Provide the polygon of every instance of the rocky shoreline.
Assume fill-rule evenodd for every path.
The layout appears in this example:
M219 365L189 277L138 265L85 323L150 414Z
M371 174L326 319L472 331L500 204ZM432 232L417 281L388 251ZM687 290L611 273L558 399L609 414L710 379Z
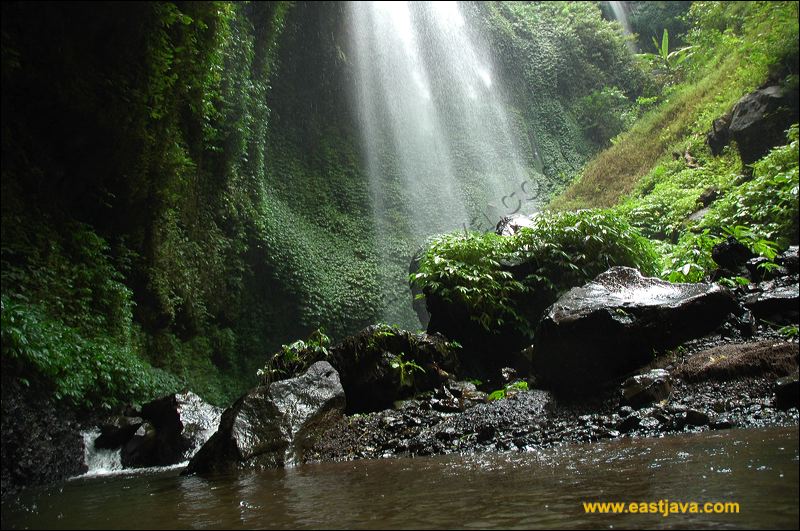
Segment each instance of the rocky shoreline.
M543 390L519 391L502 400L479 404L462 412L449 412L437 404L436 392L431 398L404 402L398 409L345 417L323 435L306 460L310 462L435 455L457 452L468 453L490 451L529 451L570 442L593 442L621 437L657 437L680 433L720 429L797 425L800 418L796 403L791 407L777 407L775 394L777 377L786 372L786 366L775 366L761 358L738 368L739 374L728 379L688 382L678 377L672 378L672 388L667 399L635 408L625 404L619 388L607 389L588 401L562 402ZM673 375L689 360L729 346L739 347L739 353L751 346L777 350L797 359L798 341L789 342L765 331L760 338L743 342L730 342L718 337L691 345L681 353L661 357L652 365L670 368ZM793 395L797 397L796 372Z
M532 451L560 444L629 437L655 437L702 430L798 425L798 334L775 330L775 323L796 326L798 297L796 248L779 276L730 291L715 284L670 284L623 267L613 268L559 298L544 314L534 346L501 359L518 361L513 368L477 361L470 356L485 356L437 333L413 333L386 325L371 325L332 347L302 342L302 349L289 352L298 362L289 378L262 381L223 412L189 392L169 395L111 417L86 416L79 421L74 414L46 401L37 402L16 384L3 385L3 497L26 485L48 483L84 472L82 429L100 428L93 447L118 451L125 468L171 465L190 460L185 473L209 474L317 462L495 451Z

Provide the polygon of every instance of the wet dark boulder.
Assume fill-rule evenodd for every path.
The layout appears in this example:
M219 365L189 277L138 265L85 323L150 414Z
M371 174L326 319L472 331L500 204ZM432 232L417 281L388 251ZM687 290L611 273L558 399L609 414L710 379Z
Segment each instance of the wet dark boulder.
M157 466L159 459L159 443L156 429L151 422L145 421L140 425L135 433L128 440L124 442L120 451L120 459L121 463L124 468L137 468L153 466Z
M623 384L621 390L622 402L631 406L637 408L667 399L672 391L672 384L670 376L666 370L660 369L654 369L645 373L634 376L626 380Z
M460 371L458 348L440 334L415 333L385 325L372 325L347 338L331 349L329 360L337 370L348 399L347 409L348 413L376 411L392 407L394 402L422 391L432 390Z
M99 449L111 449L120 448L132 438L144 421L141 417L131 417L119 415L109 418L99 426L100 430L100 434L94 442L94 446Z
M328 362L320 361L312 365L304 375L295 378L274 382L268 386L259 386L247 392L223 413L218 430L194 456L189 463L186 473L199 473L220 472L244 468L269 468L295 464L302 461L304 453L316 442L318 436L338 420L342 415L345 405L345 394L336 371Z
M714 156L719 156L722 152L723 148L729 144L731 138L730 127L731 117L729 113L721 117L714 120L712 124L712 129L707 135L706 139L711 151Z
M744 267L747 262L755 256L750 249L731 236L724 241L713 246L711 253L712 259L721 267L730 271L737 271Z
M15 373L12 360L4 358L2 374L2 401L1 454L0 494L5 498L22 487L50 483L86 472L87 468L84 462L84 442L75 412L67 403L50 398L51 390L38 387L21 385L19 378L14 377Z
M796 245L792 245L785 251L776 257L775 262L784 268L789 275L797 275L800 268L800 258L799 247Z
M762 88L744 96L735 105L733 109L729 129L731 138L737 142L743 164L751 164L767 154L771 148L786 143L785 131L794 123L798 121L798 96L796 91L789 91L777 85Z
M123 441L122 462L124 467L137 467L162 466L180 463L191 457L210 436L218 426L222 410L203 401L198 395L188 391L181 393L168 395L144 404L141 409L141 417L147 421L139 426L127 441Z
M751 286L742 298L742 303L756 318L783 325L796 324L800 316L799 306L800 302L800 287L797 274L759 283Z
M458 356L464 373L483 380L491 379L502 367L511 366L528 373L529 363L520 350L531 344L528 335L523 333L518 325L507 320L501 325L493 325L489 331L476 321L470 309L462 303L444 298L437 294L426 292L426 302L431 318L427 329L429 333L438 334L457 341L464 347ZM529 296L525 307L526 313L531 315L531 319L534 323L543 310L556 299L555 293L544 289ZM500 265L503 269L511 272L516 278L525 276L529 263L514 264L506 263Z
M778 379L775 386L775 404L779 409L800 408L800 377L797 370L794 373L788 376Z
M563 395L585 395L651 361L655 352L674 347L686 340L702 336L714 330L732 314L743 313L730 291L718 285L706 284L674 284L654 278L643 277L636 269L615 266L583 286L570 290L546 311L537 331L533 354L533 368L538 382Z

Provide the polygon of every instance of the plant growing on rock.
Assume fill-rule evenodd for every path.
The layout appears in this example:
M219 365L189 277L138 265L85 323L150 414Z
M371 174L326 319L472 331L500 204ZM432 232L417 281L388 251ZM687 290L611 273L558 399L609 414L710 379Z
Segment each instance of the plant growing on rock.
M257 376L261 378L264 384L268 386L271 382L293 377L301 373L317 361L328 359L331 341L322 329L317 329L310 334L306 340L299 340L287 345L282 345L281 350L272 355L265 367L257 371Z
M413 387L414 383L414 370L423 373L425 372L423 368L412 360L404 360L403 357L405 353L401 352L393 357L392 361L390 363L390 367L399 372L400 384L403 388L404 386Z
M504 388L494 391L488 395L487 400L491 401L504 399L509 396L509 392L528 391L528 383L524 381L518 381L504 386Z
M493 234L453 233L439 237L432 242L416 274L411 275L411 281L422 287L425 295L466 310L470 320L478 323L486 332L494 333L507 324L528 337L537 324L540 313L564 291L584 283L612 266L624 265L638 268L648 275L656 271L657 255L651 243L621 218L606 210L585 210L576 212L546 213L534 217L532 228L522 228L516 235L504 237Z

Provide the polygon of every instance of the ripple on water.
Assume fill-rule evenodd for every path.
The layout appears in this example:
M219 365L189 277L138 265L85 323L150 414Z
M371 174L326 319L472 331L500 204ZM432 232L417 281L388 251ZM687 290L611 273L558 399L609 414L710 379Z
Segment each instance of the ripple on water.
M286 469L224 475L215 478L181 477L174 469L70 481L57 488L33 490L2 506L2 528L74 528L79 527L166 528L495 528L656 527L796 527L798 516L798 436L796 428L773 428L684 435L657 439L624 439L584 445L575 444L527 453L495 453L315 464ZM668 518L645 515L606 516L583 514L583 501L659 501L737 501L746 509L737 515L675 515Z

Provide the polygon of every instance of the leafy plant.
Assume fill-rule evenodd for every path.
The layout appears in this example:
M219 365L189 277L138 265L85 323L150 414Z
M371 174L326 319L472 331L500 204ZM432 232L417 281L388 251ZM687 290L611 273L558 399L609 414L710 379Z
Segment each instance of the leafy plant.
M488 401L500 400L505 399L510 391L528 391L528 383L524 381L518 381L507 385L502 389L496 390L489 394L487 398Z
M656 53L643 53L636 55L640 60L650 65L657 83L663 87L665 87L680 81L681 75L680 68L683 62L687 60L692 54L693 46L686 46L670 51L669 44L669 33L667 28L664 28L660 44L653 36L652 41L656 49Z
M584 283L615 264L636 267L649 274L656 272L658 257L651 244L621 218L606 210L542 214L532 218L532 227L523 229L513 236L503 237L495 234L453 233L432 240L416 274L411 275L411 280L422 287L425 295L439 297L468 311L470 318L488 331L496 332L507 324L529 335L537 323L540 312L566 290ZM526 274L517 278L509 269L509 264L517 264Z
M301 373L317 361L327 359L329 355L330 339L321 329L317 329L310 334L306 340L299 340L287 345L282 345L281 350L275 353L263 368L259 369L256 374L261 378L265 386L274 381L290 378Z
M779 328L778 333L784 337L784 338L789 339L797 338L799 333L798 325L789 325Z
M634 117L629 111L632 107L631 102L618 87L605 87L599 91L595 91L581 99L579 106L579 115L583 129L592 139L600 145L605 145L614 137L629 127Z
M414 383L414 371L423 372L424 374L424 369L412 360L404 360L403 357L406 354L401 352L393 357L389 364L391 368L399 372L400 384L402 386L413 387Z
M25 385L34 380L45 384L44 391L51 391L55 400L64 400L78 407L108 410L128 402L139 402L180 389L181 383L174 376L154 368L140 358L130 345L105 337L87 337L75 328L51 318L39 307L11 299L4 294L0 306L3 370L15 373Z

